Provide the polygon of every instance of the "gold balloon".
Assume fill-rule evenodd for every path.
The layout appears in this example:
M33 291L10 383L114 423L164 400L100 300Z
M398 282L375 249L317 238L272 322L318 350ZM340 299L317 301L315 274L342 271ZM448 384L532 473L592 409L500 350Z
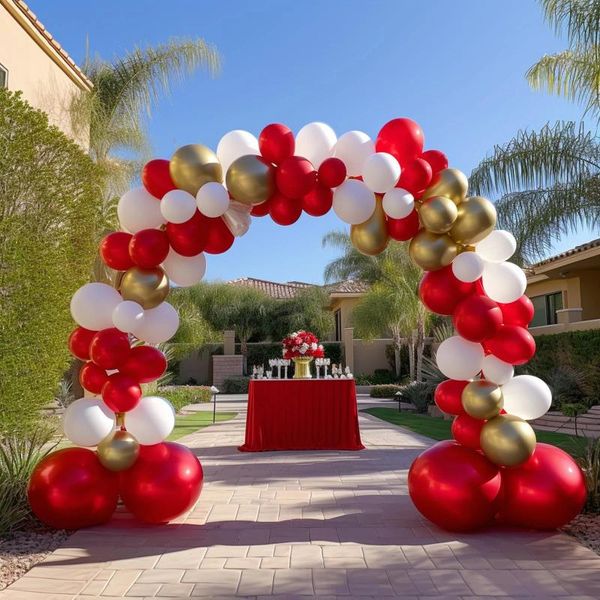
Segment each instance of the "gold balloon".
M476 380L467 384L462 393L462 404L465 412L473 418L486 420L494 417L498 415L503 407L503 397L501 389L498 385L486 380Z
M134 436L127 431L119 430L115 430L100 442L97 448L97 453L99 460L104 467L111 471L122 471L131 467L136 461L139 455L140 445Z
M135 266L129 269L124 273L119 286L119 290L124 300L130 300L138 303L145 309L154 308L164 301L169 293L169 280L162 268L158 267L150 269L145 269Z
M459 204L466 196L468 188L468 181L466 176L460 170L449 168L441 171L435 176L432 182L423 194L422 199L426 199L436 196L442 196L451 199L455 204Z
M488 199L478 196L473 196L467 198L458 205L458 215L454 224L450 230L449 235L457 242L463 244L472 244L482 240L493 230L496 224L497 214L494 206Z
M500 466L516 466L523 463L533 454L536 443L536 437L533 429L526 421L514 415L502 414L491 419L483 426L480 437L481 448L489 460Z
M226 185L232 197L238 202L249 205L259 204L270 198L275 190L275 169L271 164L260 156L252 155L246 155L237 159L231 164L226 173Z
M457 206L451 199L441 196L435 196L424 201L419 208L419 214L421 222L426 229L433 233L441 234L449 231L457 218L458 212Z
M171 177L177 187L186 191L195 196L198 190L207 182L223 182L223 176L222 168L215 153L209 148L200 144L190 144L179 148L173 155L170 160L169 168Z
M355 248L365 255L373 256L379 254L387 247L389 240L389 236L387 231L386 218L382 205L381 197L376 197L376 206L372 216L368 220L363 223L351 226L350 235L351 241Z
M409 247L409 253L413 262L425 270L436 270L449 265L456 256L458 252L458 248L455 242L446 234L438 235L425 230L422 230L412 238Z

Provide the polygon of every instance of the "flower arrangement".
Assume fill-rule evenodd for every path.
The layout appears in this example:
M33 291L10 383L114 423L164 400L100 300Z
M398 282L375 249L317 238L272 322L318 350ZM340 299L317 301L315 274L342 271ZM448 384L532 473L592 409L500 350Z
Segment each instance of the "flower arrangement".
M324 357L324 346L320 344L318 339L313 333L302 330L288 334L282 341L283 347L282 352L283 358L288 359L303 357L312 357L319 358Z

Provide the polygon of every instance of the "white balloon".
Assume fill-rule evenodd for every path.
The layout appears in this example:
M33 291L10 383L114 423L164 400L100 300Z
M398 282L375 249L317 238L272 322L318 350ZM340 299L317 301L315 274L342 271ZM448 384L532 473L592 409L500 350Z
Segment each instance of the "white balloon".
M482 365L483 378L498 385L506 384L514 376L514 369L512 365L503 361L492 355L488 355L484 357Z
M349 224L358 224L363 223L370 218L374 211L376 206L376 202L374 194L363 182L353 179L348 179L334 190L333 199L333 209L340 219Z
M399 219L405 218L411 214L414 209L415 204L413 194L402 188L394 188L384 194L382 205L384 211L390 218Z
M218 144L216 153L223 171L224 176L230 165L237 159L245 155L260 155L258 141L250 132L243 130L233 130L224 135Z
M317 170L323 161L333 155L333 149L336 143L337 139L335 132L329 125L319 122L312 122L301 128L295 139L295 155L304 157L310 161Z
M466 282L473 282L479 279L482 275L484 270L485 264L482 258L474 252L463 252L454 258L452 265L452 270L455 277L461 281Z
M436 353L436 363L444 375L451 379L460 380L469 380L476 376L481 370L484 354L481 344L468 341L459 336L452 336L441 343Z
M138 338L150 344L157 344L168 341L176 332L179 326L179 317L177 312L173 306L167 302L163 302L154 308L145 310L142 318L132 333Z
M151 195L143 186L129 190L120 199L117 206L117 213L120 224L123 229L131 233L135 233L141 230L160 227L165 221L161 211L161 204L160 200Z
M490 234L476 245L476 253L486 260L492 262L502 262L507 260L513 255L516 250L517 245L516 240L512 233L504 230L493 230Z
M174 427L175 423L175 414L172 404L165 399L157 396L143 396L135 408L128 412L126 416L126 426L128 431L137 439L140 444L147 445L153 445L161 442L170 434Z
M115 327L121 331L127 333L132 332L143 317L144 311L141 305L133 301L126 300L119 303L114 309L112 313L112 320Z
M198 208L201 213L208 217L214 218L222 216L228 210L230 202L228 193L225 187L221 184L217 182L208 182L199 189L196 196L196 203Z
M178 224L183 223L191 219L194 215L196 211L196 200L190 193L184 190L175 189L168 192L163 197L160 203L161 212L165 220L169 222Z
M171 282L181 287L187 287L199 283L205 274L206 268L206 260L203 253L190 257L180 255L171 248L162 266Z
M487 295L493 300L500 303L507 303L514 302L524 294L527 284L526 276L522 269L513 263L505 262L498 263L486 262L484 268L482 279L483 288Z
M504 399L504 409L508 414L512 414L526 420L531 420L536 419L542 416L549 410L552 400L552 394L550 389L546 383L537 377L529 375L518 375L502 386L502 391Z
M375 147L374 143L366 133L359 131L349 131L341 136L337 141L334 150L334 156L342 160L346 166L348 176L354 176L361 175L366 159L375 152Z
M113 327L112 313L118 304L122 302L122 298L118 291L109 285L97 282L93 282L84 285L77 290L73 296L70 303L70 309L73 319L82 327L95 331Z
M63 419L63 430L67 438L76 445L87 447L96 446L107 436L112 432L115 426L115 415L104 403L101 398L86 397L76 400L67 407Z
M382 194L393 189L400 177L401 171L400 165L395 157L390 154L383 152L377 152L367 157L364 162L362 170L363 181L373 192Z

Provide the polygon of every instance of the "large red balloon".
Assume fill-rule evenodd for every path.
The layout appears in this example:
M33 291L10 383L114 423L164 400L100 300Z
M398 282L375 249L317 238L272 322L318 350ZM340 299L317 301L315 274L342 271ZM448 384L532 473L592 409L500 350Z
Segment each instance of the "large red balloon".
M51 453L39 462L31 476L28 489L28 499L32 510L39 519L51 527L59 529L77 529L105 523L110 519L117 505L118 497L118 479L116 474L104 468L99 461L95 452L85 448L67 448Z
M294 154L295 146L295 140L293 132L286 126L282 124L275 123L266 126L261 132L259 136L259 148L262 156L268 161L278 165L286 159Z
M377 152L386 152L394 156L399 162L403 168L409 164L422 153L424 142L424 135L420 126L415 122L406 118L398 118L390 121L383 126L377 137L375 146Z
M84 389L94 394L100 394L104 385L108 379L108 375L105 370L94 363L89 361L80 368L79 375L79 382Z
M150 269L155 267L162 263L167 257L169 250L169 239L165 231L154 229L145 229L134 234L129 244L129 251L132 261L138 266L145 269Z
M129 338L127 334L115 328L109 328L97 332L92 339L90 346L90 357L93 362L104 369L108 370L118 368L128 357L130 350Z
M97 332L79 326L73 330L69 337L68 344L69 350L73 356L81 360L89 360L90 356L89 349L90 351L90 345L93 338Z
M466 339L473 342L481 342L494 336L498 331L503 321L502 313L497 303L485 296L471 295L461 301L457 306L453 315L453 320L454 326L459 334Z
M464 413L464 409L462 405L462 393L464 389L469 382L460 380L446 380L437 385L434 395L434 399L437 406L446 414L457 415Z
M205 252L211 254L220 254L226 252L233 244L235 239L225 222L220 216L215 218L206 218L207 224L206 223L207 230L206 243L204 249Z
M512 325L503 325L499 329L497 334L492 338L485 341L483 345L485 350L505 362L515 365L525 364L534 356L536 348L535 340L528 330L523 327Z
M497 507L497 499L501 482L498 468L481 454L450 441L442 441L423 452L413 463L409 471L408 480L409 493L417 509L427 518L441 528L452 531L470 531L485 526L493 520Z
M309 215L317 217L325 215L330 210L332 206L333 193L331 189L319 183L302 198L302 208Z
M170 171L170 161L163 159L155 159L148 162L143 168L141 176L142 182L147 191L156 198L161 199L169 191L177 189L171 178Z
M138 381L129 375L120 373L114 373L108 377L108 380L102 388L102 398L105 404L114 412L126 412L131 410L136 407L140 400L142 395L142 391Z
M318 181L323 185L332 188L337 187L345 181L347 174L347 170L344 162L340 159L336 157L331 157L324 160L319 167L318 172Z
M505 325L517 325L523 327L527 327L532 320L534 315L534 306L530 299L525 294L517 300L511 303L505 304L498 304L502 312Z
M393 239L399 241L407 241L413 238L419 230L420 226L418 214L416 210L414 210L406 217L401 219L387 218L387 227L389 236Z
M302 202L297 200L292 199L281 194L275 194L270 200L269 214L275 223L284 226L290 225L294 223L300 218L302 211Z
M177 253L183 256L195 256L204 250L207 242L208 230L206 220L200 212L196 211L193 217L187 221L179 224L168 222L166 225L166 232L171 246Z
M133 236L127 232L118 231L109 234L103 238L100 244L100 255L105 264L111 268L116 270L123 271L128 269L134 265L133 261L129 253L129 245Z
M141 446L139 456L134 466L122 473L120 481L120 493L125 506L140 520L151 523L166 523L176 518L193 507L201 492L203 481L203 471L199 461L189 448L172 442L163 442L152 446Z
M266 216L269 212L270 204L270 200L252 206L250 214L253 216L262 217Z
M472 449L477 450L481 449L480 442L480 437L481 431L486 421L484 420L476 419L465 413L464 413L457 416L452 423L451 431L453 436L456 441L465 446Z
M438 150L433 149L423 152L421 158L425 160L430 164L433 174L435 174L441 170L448 168L449 163L447 158L445 154Z
M474 287L473 283L463 282L455 277L452 270L451 265L435 271L427 271L421 280L419 287L419 293L422 303L432 312L443 315L452 315L459 303L474 292Z
M571 456L559 448L549 444L539 443L530 459L520 466L503 470L499 509L499 519L512 525L530 528L546 530L559 528L571 521L582 509L586 500L586 487L584 474Z
M165 355L155 347L143 345L132 348L127 360L120 366L119 371L124 374L129 375L141 383L147 383L155 380L162 376L166 370L167 366L167 361Z
M420 197L431 181L432 177L432 172L431 165L425 160L421 158L417 158L401 170L401 175L396 187L405 189L416 197Z
M307 159L297 156L291 156L282 162L277 170L276 177L277 188L283 195L293 199L300 199L310 191L316 184L317 178L317 174L312 164Z

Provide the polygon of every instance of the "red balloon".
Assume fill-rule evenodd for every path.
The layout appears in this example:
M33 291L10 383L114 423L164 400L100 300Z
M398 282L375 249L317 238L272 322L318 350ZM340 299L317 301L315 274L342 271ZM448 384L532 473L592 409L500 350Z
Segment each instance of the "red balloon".
M134 265L129 253L129 245L133 236L125 232L119 231L111 233L104 237L100 244L100 256L106 265L115 270L124 271L128 269Z
M430 164L433 174L437 173L441 170L448 168L449 163L446 155L442 152L438 150L430 150L423 152L421 158L425 160Z
M525 294L517 300L511 303L505 304L498 304L502 312L505 325L517 325L523 327L527 327L532 320L534 315L534 306L530 299Z
M100 367L107 370L118 368L127 358L130 352L130 348L129 339L127 334L115 328L109 328L97 332L92 339L90 346L90 357L92 361Z
M424 142L424 135L420 126L415 122L406 118L398 118L390 121L383 126L377 137L375 147L377 152L386 152L394 156L399 162L403 168L409 164L422 153Z
M166 259L169 251L169 239L165 231L154 229L145 229L134 234L129 244L129 251L132 261L138 266L142 268L149 269L156 267Z
M90 355L89 350L91 342L97 332L81 327L76 327L69 336L68 343L69 350L73 356L81 360L90 360Z
M454 326L459 334L464 338L473 342L481 342L494 336L498 331L503 321L502 312L498 304L486 296L472 295L460 301L454 312L453 317Z
M528 461L519 466L503 470L501 492L499 498L499 520L515 526L546 530L560 528L572 520L582 509L585 503L587 494L584 474L571 456L556 446L537 442L535 451Z
M332 206L333 193L331 189L321 184L318 184L302 198L302 208L309 215L317 217L325 215L330 210Z
M435 271L426 271L421 281L419 287L419 295L424 305L432 312L442 315L452 315L460 302L473 293L474 289L473 283L462 282L454 276L450 265Z
M126 412L131 410L136 407L139 402L142 395L141 387L136 379L128 375L120 373L114 373L108 377L108 380L102 388L102 397L105 404L114 412Z
M28 500L34 514L43 522L56 529L77 529L105 523L110 519L117 505L118 497L118 478L116 474L104 468L98 460L96 453L86 448L71 447L53 452L40 461L31 475L28 490Z
M275 194L270 200L269 213L274 222L280 225L285 226L290 225L297 221L300 217L302 212L302 202L292 199L281 194Z
M289 198L296 199L300 199L310 191L316 184L317 178L317 174L312 164L307 159L297 156L291 156L283 161L277 170L276 177L276 181L277 187L280 193Z
M318 172L318 181L323 185L332 188L339 186L345 181L347 174L347 170L344 162L340 158L332 157L324 160L319 167Z
M413 210L407 217L400 219L395 219L387 216L387 227L389 236L393 239L399 241L406 241L411 239L416 235L419 230L420 226L418 214L416 210Z
M446 380L437 385L434 395L434 399L436 404L444 413L454 415L459 415L464 413L464 409L462 405L462 392L469 382L458 380Z
M293 132L286 125L274 123L266 126L261 132L259 136L259 148L262 156L267 160L277 165L281 164L286 158L293 156L295 148L295 140Z
M451 431L454 438L458 443L475 450L480 450L480 438L481 430L486 422L485 420L476 419L465 413L464 413L457 416L452 423Z
M141 177L143 185L150 194L158 199L162 199L165 194L170 191L176 189L176 187L172 180L170 173L170 161L163 159L154 159L145 164L142 171Z
M503 325L499 329L497 334L492 338L485 341L483 345L485 350L505 362L515 365L519 365L527 363L535 354L536 346L535 340L528 330L522 327L514 325Z
M147 383L155 380L162 376L166 370L167 366L167 361L165 355L155 347L143 345L132 348L128 358L119 368L120 373L128 375L132 377L141 383Z
M423 452L411 465L408 477L409 494L417 509L427 518L441 528L452 531L470 531L483 527L492 521L497 509L497 500L501 483L499 469L481 454L450 441L442 441Z
M139 456L134 466L122 473L120 480L120 495L126 507L136 518L149 523L165 523L171 521L192 508L200 494L203 482L203 472L200 462L189 448L172 442L163 442L152 446L141 446Z
M270 199L266 201L259 204L252 206L250 214L257 217L263 217L269 214L270 203Z
M414 161L402 169L401 175L396 187L402 188L407 190L417 197L421 196L430 183L432 178L432 170L430 164L425 160L417 157Z
M233 244L235 239L225 222L220 216L215 218L206 218L207 223L206 225L207 229L206 244L204 250L206 253L213 254L220 254L226 252Z
M100 394L104 385L108 379L108 375L104 369L89 361L80 368L79 375L79 382L84 389L94 394Z
M178 224L168 222L166 225L166 231L171 247L180 255L189 257L195 256L204 250L206 245L208 234L208 229L205 217L197 210L193 217L184 223Z

